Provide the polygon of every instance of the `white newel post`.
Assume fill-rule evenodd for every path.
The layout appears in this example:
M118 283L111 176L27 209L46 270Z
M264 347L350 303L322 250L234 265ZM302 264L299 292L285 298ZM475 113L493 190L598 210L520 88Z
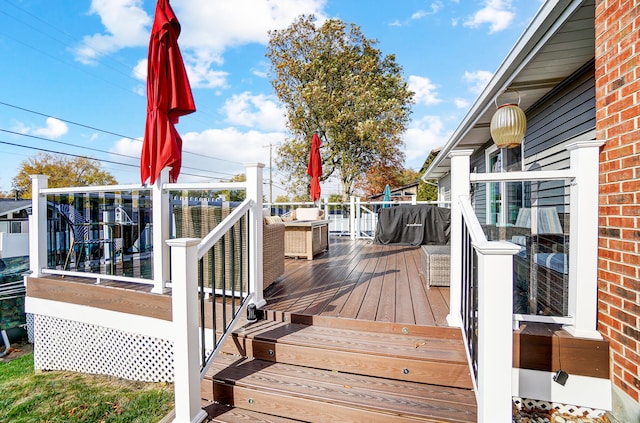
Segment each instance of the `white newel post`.
M597 330L597 286L599 187L599 149L604 143L600 141L583 141L570 144L566 147L570 154L571 169L576 172L576 178L570 189L570 211L569 288L569 300L568 309L569 315L574 317L574 326L567 326L565 329L574 336L596 339L602 339L601 335Z
M46 195L40 194L41 190L47 188L49 176L43 175L31 175L32 187L32 211L29 217L29 243L30 269L32 277L38 277L42 276L42 269L47 267L47 206Z
M512 289L513 256L520 250L518 245L501 241L494 241L475 246L478 254L478 378L477 382L478 410L478 423L510 422L512 418L512 362L513 336L512 327L513 305Z
M169 265L170 255L169 248L166 242L170 237L170 221L169 196L167 192L162 189L164 183L169 182L169 172L170 168L163 169L159 177L152 187L152 232L154 249L153 274L154 286L152 290L153 293L163 293L165 290L166 282L169 278ZM160 247L156 251L156 246Z
M451 162L451 220L450 243L451 247L450 258L450 309L447 319L448 325L454 327L462 327L461 313L462 258L462 214L459 202L460 196L469 196L470 178L470 157L474 150L454 150L449 155Z
M261 163L246 163L247 199L253 200L253 205L249 214L249 232L250 236L248 248L249 258L249 282L251 293L254 294L252 302L259 308L267 304L263 296L263 223L262 211L263 181L262 173L265 165Z
M350 239L355 241L356 237L356 211L355 198L354 196L350 196L350 212L349 216L350 224Z
M208 416L201 406L199 344L199 324L197 247L200 241L197 237L166 240L167 245L171 250L172 286L172 311L174 355L174 386L175 416L174 423L200 423Z

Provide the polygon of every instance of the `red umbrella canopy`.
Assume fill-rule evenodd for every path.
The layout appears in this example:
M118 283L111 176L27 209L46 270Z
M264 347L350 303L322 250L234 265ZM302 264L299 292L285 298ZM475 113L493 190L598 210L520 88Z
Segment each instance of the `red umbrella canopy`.
M179 175L181 164L182 141L174 125L178 123L179 117L195 111L195 106L187 74L177 42L180 32L180 25L170 5L168 0L157 0L155 15L150 38L148 53L147 97L147 115L140 167L142 184L148 179L153 185L164 168L170 166L170 181L175 182Z
M312 142L308 165L307 174L311 176L310 191L310 196L312 201L317 201L320 197L321 190L319 178L322 176L322 162L320 152L321 141L317 133L313 133Z

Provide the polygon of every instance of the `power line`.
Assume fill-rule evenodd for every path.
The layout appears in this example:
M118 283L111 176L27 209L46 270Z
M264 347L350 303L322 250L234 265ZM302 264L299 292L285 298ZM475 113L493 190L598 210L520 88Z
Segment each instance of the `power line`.
M79 158L83 158L89 160L93 160L116 165L137 168L140 167L136 164L131 164L120 162L113 161L105 159L97 159L87 156L64 152L38 147L29 146L25 146L18 144L0 140L0 144L2 144L17 147L30 149L48 153L57 154ZM210 176L201 175L182 172L181 171L181 175L193 176L203 178L210 178ZM208 172L206 169L202 171Z
M50 117L69 124L80 127L115 136L135 141L142 142L140 139L121 134L111 131L102 129L92 126L73 121L55 116L36 111L15 105L0 101L0 105L12 108L33 114L48 118ZM198 153L183 150L183 153L195 155L201 157L222 161L235 164L243 164L241 163L230 160ZM82 148L86 148L83 146L76 146Z

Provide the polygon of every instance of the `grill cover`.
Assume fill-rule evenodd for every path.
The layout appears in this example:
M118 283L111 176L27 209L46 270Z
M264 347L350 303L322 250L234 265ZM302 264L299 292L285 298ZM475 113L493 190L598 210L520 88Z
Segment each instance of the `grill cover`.
M445 245L449 243L450 235L450 223L451 213L450 209L427 205L402 205L394 207L379 209L378 220L374 242L378 244L421 245Z

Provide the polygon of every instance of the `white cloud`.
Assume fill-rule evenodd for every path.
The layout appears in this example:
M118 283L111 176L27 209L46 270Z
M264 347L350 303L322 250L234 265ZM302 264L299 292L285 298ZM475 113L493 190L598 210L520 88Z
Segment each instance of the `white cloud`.
M460 109L466 109L469 105L469 101L465 99L459 98L455 98L454 101L455 106Z
M183 150L196 154L183 154L183 167L192 167L198 169L205 169L224 174L236 174L244 172L243 163L259 162L269 166L269 144L278 144L285 138L285 134L280 132L263 132L252 130L244 132L232 127L218 129L209 129L202 132L190 132L182 135L183 143ZM180 181L187 182L189 177L185 175ZM196 171L189 171L189 173L199 173Z
M443 3L439 0L431 3L430 5L430 9L428 10L421 9L413 13L412 14L409 19L403 22L399 20L395 20L390 23L389 26L394 26L398 27L402 26L409 25L411 21L419 20L424 18L428 16L437 14L443 7Z
M477 28L485 24L489 24L489 34L494 33L508 28L515 16L515 14L512 10L511 0L485 0L484 7L476 12L474 15L466 19L463 25L472 28Z
M320 23L327 18L323 10L327 0L222 0L218 1L202 0L175 0L171 4L181 24L181 31L179 42L192 87L217 88L225 86L228 74L212 68L223 64L223 52L230 48L253 43L267 44L269 30L287 28L297 16L304 14L314 14ZM99 15L105 31L85 37L81 46L74 49L76 60L86 64L93 64L101 57L118 51L123 48L147 46L149 41L150 28L153 18L142 9L142 0L92 0L89 14ZM146 69L142 73L139 62L132 74L139 80L146 76Z
M435 148L443 146L446 142L450 134L445 131L443 123L439 116L425 116L419 119L414 120L409 128L404 134L403 139L405 146L406 162L408 167L419 170L431 151Z
M481 70L470 72L466 71L463 77L464 81L470 84L469 91L475 94L480 94L487 84L491 79L493 75L492 72Z
M47 138L55 139L59 138L64 135L68 132L68 127L66 123L57 119L49 116L46 120L46 127L38 128L29 128L22 126L23 130L21 132L25 133L29 133Z
M409 89L415 93L414 98L417 104L431 105L440 103L442 100L438 98L438 94L436 91L436 85L431 82L429 78L411 75L408 80Z
M99 15L106 32L83 37L82 45L74 49L77 60L85 64L92 64L101 57L112 53L123 48L147 45L149 41L149 27L152 20L142 8L142 0L92 0L89 15Z
M247 91L242 93L234 95L225 102L223 109L226 115L226 122L233 125L240 125L268 131L286 131L286 126L285 111L280 106L275 96L261 95L253 95Z

